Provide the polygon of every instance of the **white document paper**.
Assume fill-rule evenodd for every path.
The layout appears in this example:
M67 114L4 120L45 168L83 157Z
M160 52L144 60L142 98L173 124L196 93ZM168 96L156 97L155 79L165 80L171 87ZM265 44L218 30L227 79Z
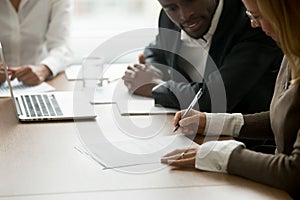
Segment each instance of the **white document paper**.
M118 168L132 166L159 163L162 156L176 149L183 149L193 147L197 147L198 145L183 135L178 134L171 136L159 136L152 139L131 139L114 142L108 142L98 143L87 145L87 147L92 153L94 158L100 163L107 168Z
M116 100L113 100L113 96L118 83L118 81L116 81L111 83L110 83L101 87L98 87L95 89L94 98L91 102L93 104L107 104L116 103Z
M179 110L175 109L158 106L155 105L154 99L145 97L141 98L142 97L136 95L132 95L129 99L126 99L117 101L117 104L120 114L124 116L131 115L145 115L152 114L150 115L161 114L174 114Z
M14 79L11 83L13 89L14 95L18 95L23 93L38 92L46 92L55 90L55 88L45 82L42 82L41 84L34 86L29 86L25 85L21 82L20 82L16 79ZM4 83L0 85L0 97L11 97L11 96L7 82Z
M124 84L122 79L118 81L114 82L103 87L100 87L95 90L94 99L91 103L95 104L116 103L118 108L121 115L137 115L160 114L174 114L179 110L168 108L160 107L156 106L153 98L143 97L144 96L135 95L129 92L127 87Z
M69 81L78 80L82 80L82 74L78 72L82 71L81 70L82 65L81 67L81 65L70 65L66 70L65 68L65 73L66 77Z

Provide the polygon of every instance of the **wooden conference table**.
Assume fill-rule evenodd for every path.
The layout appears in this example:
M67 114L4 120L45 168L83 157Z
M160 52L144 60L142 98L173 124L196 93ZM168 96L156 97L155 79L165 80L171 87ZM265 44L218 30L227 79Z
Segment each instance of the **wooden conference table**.
M79 152L75 147L80 146L80 141L74 122L24 123L19 123L14 114L11 100L3 97L0 101L0 198L9 200L16 199L34 200L39 199L47 200L54 199L70 199L74 200L81 199L103 199L107 200L114 199L152 199L224 199L290 199L286 193L280 190L237 177L224 174L205 172L189 169L179 170L161 165L160 169L151 172L134 174L112 169L103 170L102 166L87 156ZM96 120L83 122L88 126L96 123L108 132L117 130L112 122L111 111L114 104L96 105L95 110L99 115ZM72 90L76 82L68 82L63 74L48 82L58 90ZM151 120L159 120L164 116L156 115L154 116L130 116L131 120L141 124ZM169 115L164 127L159 131L169 133L172 128L172 116Z

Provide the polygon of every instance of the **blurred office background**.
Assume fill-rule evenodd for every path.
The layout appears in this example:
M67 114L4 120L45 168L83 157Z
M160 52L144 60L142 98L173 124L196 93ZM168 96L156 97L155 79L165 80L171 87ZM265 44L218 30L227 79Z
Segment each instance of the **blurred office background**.
M157 28L158 24L158 19L160 8L161 8L157 0L74 0L73 19L71 38L71 47L74 53L74 59L73 63L80 63L82 58L87 56L98 46L103 42L108 39L119 34L137 29L148 28ZM129 57L124 60L124 62L128 62ZM149 38L149 42L154 39L155 38ZM135 55L132 59L136 59Z

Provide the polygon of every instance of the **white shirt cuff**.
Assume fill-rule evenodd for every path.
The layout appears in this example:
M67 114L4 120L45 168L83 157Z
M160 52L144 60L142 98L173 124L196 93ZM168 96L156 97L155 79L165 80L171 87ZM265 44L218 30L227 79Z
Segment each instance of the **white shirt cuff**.
M207 142L201 145L198 149L196 157L195 167L198 169L206 171L219 172L227 173L227 167L230 155L235 148L241 145L245 147L246 146L242 143L234 140L229 140L225 141L213 141Z
M42 60L41 64L43 64L47 66L51 71L53 76L55 76L60 72L64 71L66 69L70 62L72 53L71 52L68 48L60 48L55 50L54 50L51 52L49 52L49 56Z
M165 82L163 82L159 84L152 88L152 92L153 91L165 84Z
M221 135L225 135L237 137L238 136L242 126L244 125L244 119L242 114L240 113L229 114L227 113L205 113L206 117L206 124L204 132L205 135L217 136Z

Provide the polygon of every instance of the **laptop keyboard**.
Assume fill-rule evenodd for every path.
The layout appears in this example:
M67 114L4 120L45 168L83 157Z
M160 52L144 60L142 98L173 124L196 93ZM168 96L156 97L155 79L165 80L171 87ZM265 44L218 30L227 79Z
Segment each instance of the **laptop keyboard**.
M58 116L62 116L63 114L59 106L54 94L44 94L42 95L25 95L21 96L21 98L23 105L27 105L25 107L26 116L29 117L41 117Z

